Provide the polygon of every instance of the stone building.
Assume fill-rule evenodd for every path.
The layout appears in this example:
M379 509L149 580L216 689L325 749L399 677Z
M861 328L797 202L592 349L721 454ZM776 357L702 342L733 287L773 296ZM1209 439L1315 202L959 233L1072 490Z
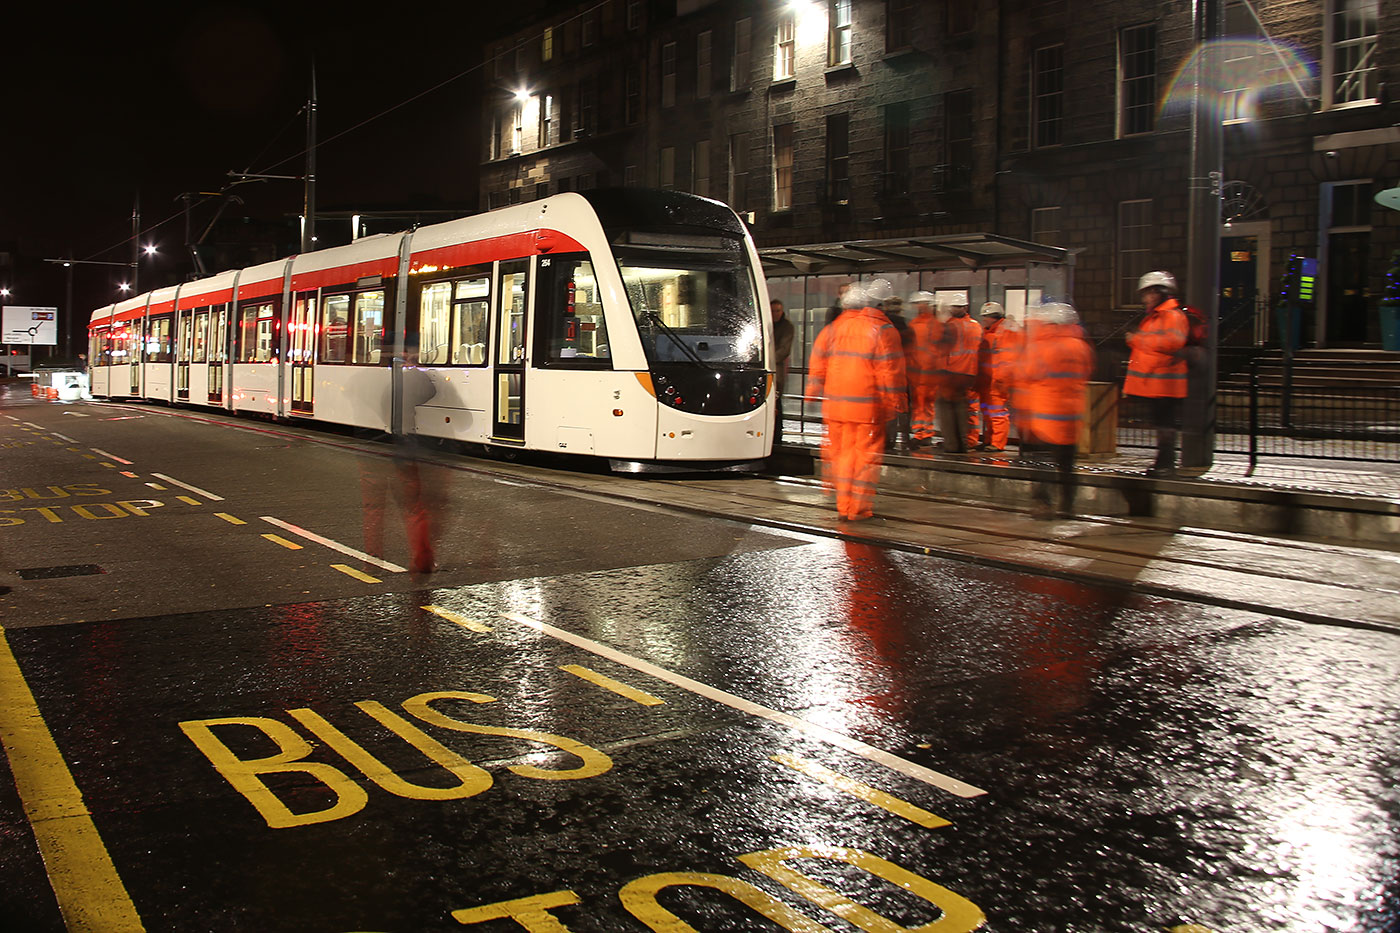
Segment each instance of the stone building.
M832 278L898 270L898 249L877 261L880 240L897 248L913 239L982 234L1063 249L1042 282L1019 293L1021 301L1050 290L1071 292L1093 333L1108 338L1132 316L1137 276L1157 267L1185 274L1190 142L1187 97L1178 78L1192 53L1192 5L1184 0L652 0L583 0L488 42L480 200L486 208L594 186L639 185L682 189L726 201L748 219L760 248L771 252L774 292L798 296L808 316L835 287L783 284L784 273ZM1377 304L1392 252L1400 248L1400 214L1374 203L1375 193L1400 184L1400 109L1391 90L1400 79L1400 5L1373 0L1222 0L1226 28L1207 98L1223 122L1221 341L1264 345L1278 338L1269 310L1293 255L1318 259L1317 301L1302 338L1322 346L1374 346L1381 339ZM993 277L959 279L956 264L910 265L899 285L972 287L975 299L1004 297ZM830 245L865 243L865 261L837 262ZM806 266L783 263L806 254Z

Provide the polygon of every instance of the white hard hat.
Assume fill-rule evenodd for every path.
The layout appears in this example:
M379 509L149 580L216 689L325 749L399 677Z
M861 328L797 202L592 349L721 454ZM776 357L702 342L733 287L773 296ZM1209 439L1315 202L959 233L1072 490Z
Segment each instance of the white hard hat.
M1169 273L1164 271L1153 271L1145 274L1139 279L1138 292L1151 287L1160 287L1175 295L1178 290L1177 280Z
M923 290L912 292L907 300L909 304L932 303L936 300L933 293Z
M980 317L1005 317L1005 311L1002 305L997 302L990 301L983 304L980 310Z
M1031 320L1047 324L1074 324L1078 322L1078 316L1073 306L1066 302L1058 301L1049 301L1031 306L1026 316Z
M948 308L955 307L967 307L969 303L966 291L946 291L938 294L937 298L939 306Z
M891 284L887 279L881 278L876 278L865 285L866 291L871 301L876 302L882 302L889 299L895 294Z
M841 298L841 307L845 309L862 308L871 302L864 287L856 283L852 283Z

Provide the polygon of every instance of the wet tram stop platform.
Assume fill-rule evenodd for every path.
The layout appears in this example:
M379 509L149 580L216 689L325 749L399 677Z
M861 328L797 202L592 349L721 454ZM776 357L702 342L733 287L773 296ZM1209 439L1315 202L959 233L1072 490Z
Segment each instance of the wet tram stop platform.
M1019 461L1015 447L997 454L886 453L873 519L861 522L840 522L828 497L820 525L843 537L1011 570L1027 570L1229 607L1262 610L1303 621L1325 621L1400 632L1400 463L1267 457L1252 465L1244 455L1217 454L1208 470L1182 469L1171 479L1146 477L1152 451L1133 451L1079 462L1075 517L1040 521L1031 516L1033 469ZM799 527L813 518L808 509L822 495L820 450L809 436L782 446L770 463L771 472L785 477L785 505L773 504L764 519Z

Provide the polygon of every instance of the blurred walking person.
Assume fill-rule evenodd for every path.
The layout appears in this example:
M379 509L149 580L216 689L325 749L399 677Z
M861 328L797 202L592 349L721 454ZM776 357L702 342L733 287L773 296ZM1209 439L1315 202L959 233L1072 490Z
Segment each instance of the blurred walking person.
M794 325L786 316L784 304L781 300L774 299L769 302L773 322L775 358L775 406L776 414L772 440L775 449L782 439L783 429L783 396L790 369L790 359L795 333Z
M809 363L809 394L821 402L826 430L822 453L824 478L834 488L838 513L842 519L855 521L871 517L883 453L886 422L906 405L906 381L904 357L898 334L861 285L853 285L843 297L843 312L818 334Z
M1074 469L1080 424L1085 406L1085 387L1093 371L1094 355L1072 306L1063 302L1046 302L1028 310L1025 342L1014 369L1012 394L1021 436L1022 457L1039 471L1033 486L1033 518L1072 517L1077 478ZM1051 511L1051 487L1059 484L1059 512Z
M982 335L975 392L979 403L980 424L974 422L968 439L973 448L991 451L1004 451L1007 445L1010 419L1008 399L1019 334L1013 327L1006 326L1004 306L997 302L986 302L980 312Z
M1125 338L1131 350L1124 390L1125 395L1146 399L1149 409L1149 419L1156 432L1157 449L1155 463L1146 471L1149 476L1169 477L1175 473L1178 426L1182 404L1188 389L1188 366L1183 354L1188 339L1189 327L1187 318L1176 300L1178 289L1176 279L1169 272L1153 271L1143 275L1139 282L1139 296L1144 306L1144 317Z
M949 315L943 329L942 344L947 355L941 380L940 391L936 405L938 426L945 452L964 453L968 448L967 436L969 431L970 398L976 379L982 327L968 315L968 300L966 292L954 292L945 297Z
M911 415L912 447L929 446L936 433L936 400L947 356L942 343L944 323L935 312L935 296L930 292L920 290L909 295L909 304L914 307L916 314L910 324L912 340L906 352L907 373Z
M892 295L881 303L881 309L898 333L905 360L906 372L906 402L908 401L908 360L913 341L913 332L904 316L902 299ZM906 451L911 445L912 435L909 405L904 408L887 424L886 439L886 451Z

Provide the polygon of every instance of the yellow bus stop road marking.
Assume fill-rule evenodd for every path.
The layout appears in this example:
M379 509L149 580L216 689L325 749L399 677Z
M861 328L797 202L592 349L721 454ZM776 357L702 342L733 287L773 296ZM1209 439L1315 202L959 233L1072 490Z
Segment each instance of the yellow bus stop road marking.
M489 633L493 631L493 627L484 623L464 617L456 613L441 607L433 605L421 606L425 610L433 613L468 630L480 633Z
M228 513L222 512L215 513L215 515L225 521L235 525L243 525L248 523Z
M280 545L288 549L303 549L303 546L299 544L277 535L269 533L261 534L261 536L272 542Z
M950 821L923 809L812 761L787 754L780 753L769 757L774 760L804 774L822 781L837 789L925 827L932 829L950 825Z
M331 567L345 574L363 582L370 583L381 583L381 580L350 566L343 564L332 564ZM298 544L293 546L300 547Z
M0 627L0 740L7 754L12 776L39 848L65 924L70 931L140 931L145 929L98 833L79 790L42 716Z
M579 665L563 665L560 669L633 701L639 704L649 706L662 705L666 701L600 673Z

